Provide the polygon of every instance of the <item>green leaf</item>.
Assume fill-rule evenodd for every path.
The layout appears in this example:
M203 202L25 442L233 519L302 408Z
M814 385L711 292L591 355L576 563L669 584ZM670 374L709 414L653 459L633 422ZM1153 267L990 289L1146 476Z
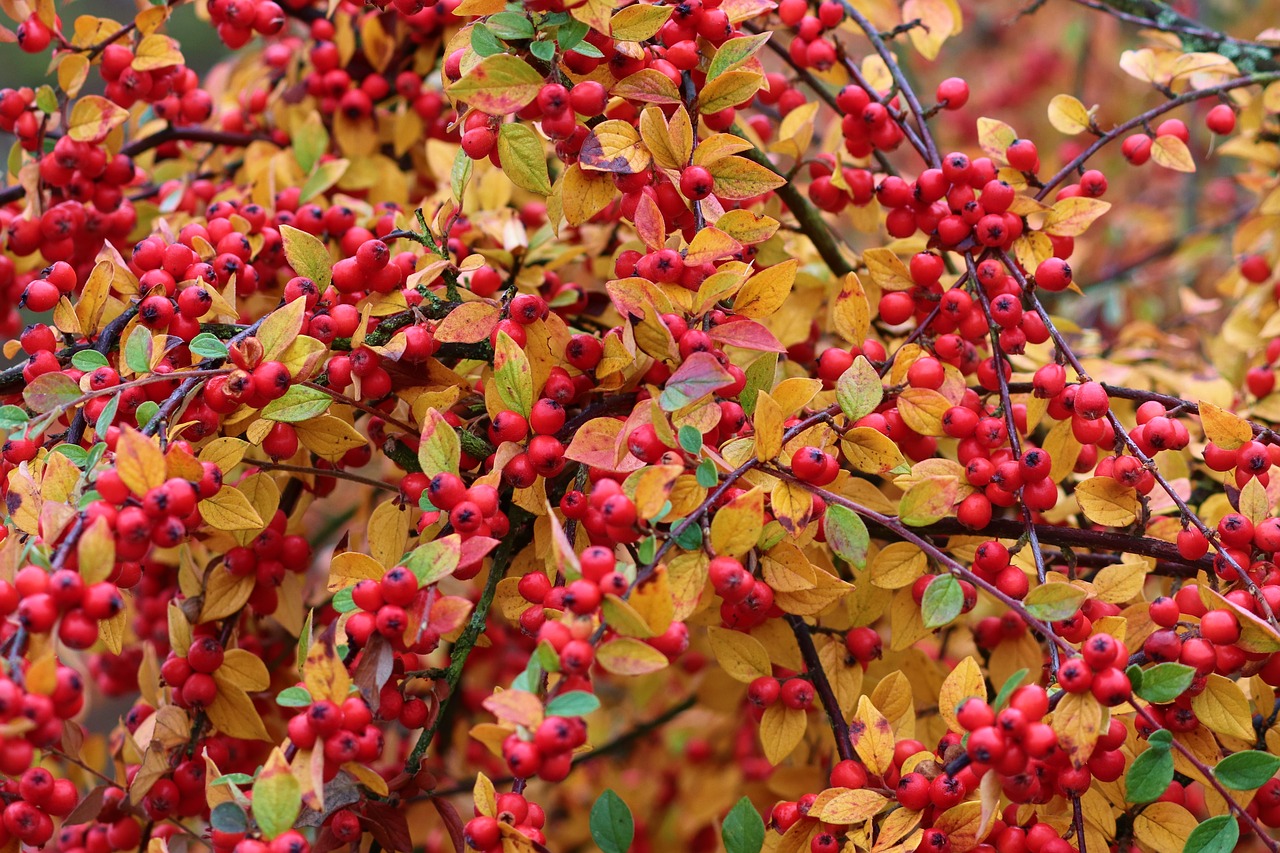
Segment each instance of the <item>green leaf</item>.
M318 112L313 111L304 122L295 126L295 136L292 141L293 151L298 164L303 173L309 175L320 159L329 149L330 137Z
M1253 750L1232 754L1220 760L1213 770L1214 774L1225 787L1242 791L1256 789L1271 779L1280 768L1280 757L1261 751Z
M352 612L359 608L353 601L351 588L344 588L335 593L332 600L332 605L335 611L341 614L342 613Z
M652 562L657 546L656 537L651 535L642 540L638 547L637 551L640 563L645 564ZM702 484L701 479L698 483ZM700 465L699 471L702 470Z
M546 196L551 193L551 187L545 149L542 141L528 125L521 123L507 123L500 126L497 147L499 159L505 174L517 187Z
M699 465L696 471L696 480L698 484L704 488L712 488L716 486L718 482L718 472L713 461L709 458L703 460Z
M634 838L634 821L627 805L612 789L606 789L596 801L591 810L589 824L592 838L603 853L627 853Z
M303 385L292 385L283 396L268 403L261 411L262 418L276 422L293 423L305 421L323 414L329 408L333 401L331 397L323 391Z
M1171 747L1173 740L1172 733L1166 729L1158 729L1148 737L1148 742L1152 744L1166 748Z
M883 386L880 376L864 356L859 355L848 369L837 379L836 390L837 401L842 411L851 421L855 421L874 411L883 399Z
M536 648L533 656L544 671L549 672L560 672L561 668L559 655L548 641L543 640Z
M751 417L754 413L759 392L772 387L777 368L778 354L774 352L768 352L755 359L745 370L745 385L743 391L739 395L739 401L745 415Z
M485 24L477 22L472 29L471 42L472 49L481 57L485 57L504 52L505 48L503 44Z
M763 846L765 837L765 827L762 819L748 798L743 796L730 811L722 824L721 833L726 853L759 853Z
M1162 704L1171 702L1189 688L1195 676L1195 671L1192 667L1174 662L1161 663L1142 671L1140 683L1134 685L1135 692L1142 698L1150 702Z
M112 395L107 404L100 413L94 425L95 434L100 437L104 436L111 425L114 421L118 411L121 395Z
M864 522L855 512L842 505L833 503L827 507L823 520L823 529L827 542L838 557L859 569L865 568L869 543L869 535Z
M1051 582L1036 587L1029 592L1025 599L1027 610L1037 618L1048 621L1056 621L1069 618L1076 613L1087 596L1085 591L1066 582Z
M1015 672L1008 677L998 692L992 706L997 711L1001 710L1012 694L1022 683L1030 671L1026 667Z
M533 24L525 15L515 12L502 12L491 16L485 22L495 35L502 39L531 39L535 33Z
M144 428L159 411L159 404L154 401L148 400L139 406L136 412L136 422L139 429Z
M29 422L29 416L25 410L15 405L5 405L0 407L0 430L11 432L20 428Z
M318 196L329 189L341 180L350 166L350 160L343 158L336 158L320 164L304 183L300 192L300 202L307 202Z
M589 26L584 22L574 19L560 26L556 34L556 41L562 50L575 50L589 32Z
M65 456L78 467L84 469L88 456L88 451L79 445L65 444L56 445L52 450Z
M703 538L701 529L697 523L691 524L680 533L675 539L678 546L687 551L693 551L697 550L701 547Z
M58 98L52 87L48 85L44 85L37 89L36 94L35 103L38 109L48 115L55 115L58 111Z
M964 593L956 578L948 574L936 576L926 587L922 602L922 614L925 627L933 629L948 624L960 615L964 602Z
M145 326L139 325L132 330L126 342L124 349L125 364L136 374L144 374L150 372L150 360L152 344L152 335Z
M1170 747L1153 744L1145 751L1138 755L1128 770L1126 776L1126 797L1129 802L1138 804L1153 802L1166 792L1174 775L1174 762Z
M250 784L254 781L254 777L248 774L242 773L230 773L224 774L212 780L209 784L215 786L227 784L242 785Z
M83 372L90 372L100 367L110 366L106 356L96 350L90 349L79 351L73 355L71 360L73 367Z
M553 42L547 41L533 41L529 47L531 53L537 58L545 62L549 62L553 61L556 51L556 46Z
M695 454L701 451L703 444L703 437L701 432L695 427L691 425L685 425L680 427L677 435L680 446L689 453Z
M313 699L306 688L297 686L293 686L285 689L280 692L276 700L278 705L285 707L307 707L312 704Z
M595 695L584 691L572 691L556 697L549 702L546 707L546 714L557 716L583 716L597 710L600 706L600 701Z
M1192 831L1185 844L1182 853L1231 853L1235 850L1239 835L1239 828L1235 817L1231 815L1222 815L1204 820Z
M474 166L474 162L460 147L455 155L451 170L450 180L451 184L451 191L454 198L460 200L472 173Z
M223 802L212 808L210 820L210 827L215 830L233 834L244 833L248 826L247 817L242 807L233 802Z
M226 358L228 354L228 350L225 344L213 334L207 332L203 332L194 337L188 346L193 355L197 355L203 358L215 359Z

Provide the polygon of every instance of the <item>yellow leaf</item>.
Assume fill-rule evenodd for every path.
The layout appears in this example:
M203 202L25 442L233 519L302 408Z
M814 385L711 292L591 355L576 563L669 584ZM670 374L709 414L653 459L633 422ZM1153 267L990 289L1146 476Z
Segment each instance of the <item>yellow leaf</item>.
M616 187L607 176L596 173L589 173L576 163L566 169L560 187L563 198L563 214L569 225L576 227L586 222L606 208L618 194Z
M290 769L288 761L280 749L276 746L253 785L252 809L254 817L266 838L273 839L292 828L297 818L302 805L301 784Z
M202 518L209 526L217 530L230 531L261 530L266 524L243 493L235 487L225 486L210 498L199 501L198 507Z
M105 518L98 516L82 534L77 545L78 560L82 577L86 584L91 584L106 580L114 570L115 562L115 539L109 524Z
M956 710L959 704L969 697L976 697L985 701L987 697L987 690L980 664L971 656L966 658L950 672L944 681L940 692L938 705L940 714L950 730L962 735L965 731L957 721Z
M537 696L527 691L513 689L496 692L483 700L482 705L501 722L530 729L536 729L543 719L543 703Z
M165 480L165 459L157 441L126 425L122 430L116 449L116 470L124 484L138 497L144 496L146 492L163 484Z
M734 499L713 515L710 532L711 547L715 554L740 558L755 546L763 529L764 495L762 487L756 487Z
M1235 450L1253 438L1252 428L1246 420L1209 402L1201 400L1199 404L1199 412L1203 429L1207 438L1220 448L1227 450Z
M77 142L99 143L113 130L123 124L128 118L129 112L106 98L95 95L87 95L77 100L71 109L68 120L67 135Z
M870 310L867 295L857 275L851 271L844 277L841 289L831 310L832 325L835 332L851 344L862 345L865 341L870 325Z
M1083 196L1073 196L1057 201L1045 219L1044 230L1046 234L1057 236L1078 236L1084 233L1091 224L1110 209L1111 204L1102 200Z
M1100 734L1107 727L1109 716L1106 708L1101 705L1091 692L1066 694L1053 712L1051 724L1058 736L1059 742L1077 767L1084 765L1092 754Z
M755 319L762 319L771 316L782 306L792 289L798 268L798 260L791 259L767 268L749 278L739 291L734 301L735 313Z
M778 174L771 169L756 162L739 156L728 156L711 163L708 167L714 178L714 193L723 199L736 200L744 200L756 197L782 186L787 182L786 178ZM735 71L727 74L715 81L714 86L727 78L747 72ZM758 79L758 75L752 75Z
M131 68L136 71L151 71L172 66L184 64L184 58L175 40L161 34L154 33L144 37L138 45L135 51L135 56Z
M206 710L209 720L218 731L231 737L252 740L271 741L260 716L254 707L252 701L244 691L229 685L224 689L220 688L214 701Z
M227 617L237 613L247 602L256 584L256 577L252 574L241 576L234 575L223 566L219 565L210 569L205 587L200 622L206 622Z
M1197 170L1195 164L1187 145L1179 137L1172 135L1162 135L1154 138L1151 150L1151 159L1158 165L1171 170L1187 173L1193 173Z
M352 775L363 786L376 796L385 797L389 795L389 788L386 779L380 774L368 766L357 762L348 762L342 765L342 769Z
M1005 153L1010 144L1018 138L1015 130L1004 122L986 117L978 117L977 124L980 146L985 153L999 164L1007 163Z
M1053 127L1061 133L1068 135L1075 135L1089 128L1090 118L1088 111L1080 101L1071 95L1059 94L1051 99L1048 109L1048 118Z
M760 736L765 758L773 765L779 764L794 751L803 738L807 727L807 714L802 710L790 708L781 703L776 703L765 710L760 723Z
M1183 849L1189 836L1198 824L1197 818L1183 806L1169 802L1156 802L1144 808L1134 820L1134 831L1138 840L1151 849L1159 851L1177 851Z
M769 393L762 390L757 396L753 421L756 445L756 456L761 461L773 461L781 451L782 445L784 415L779 405Z
M862 789L838 788L830 788L819 793L809 809L808 815L828 823L848 826L860 823L874 816L889 802L887 798L873 791Z
M638 639L622 637L604 643L597 651L596 662L608 672L619 675L640 675L658 671L668 666L668 660L661 652Z
M755 638L741 632L713 626L707 629L713 653L724 672L739 682L749 683L757 678L771 675L772 671L769 656L763 645Z
M927 571L928 562L924 553L914 544L905 542L891 543L877 553L870 567L870 578L873 585L886 589L900 589L911 585Z
M865 473L881 475L905 465L905 460L897 444L876 429L869 427L857 427L842 435L841 448L845 457L856 469Z
M294 428L301 442L305 447L326 460L334 462L339 461L349 451L355 448L365 446L369 440L343 419L332 415L325 415L295 424Z
M970 801L954 806L936 817L932 827L945 834L950 842L953 853L964 853L976 847L986 835L986 830L980 832L982 807L980 802Z
M1075 495L1082 510L1092 521L1111 527L1122 527L1133 524L1142 508L1135 488L1124 485L1111 477L1095 477L1077 484L1075 490Z
M1130 563L1122 563L1102 568L1093 579L1095 596L1102 601L1114 604L1124 604L1134 599L1140 594L1146 579L1146 564Z
M869 770L876 775L882 775L892 764L895 741L893 730L888 720L875 706L865 694L859 700L856 715L850 722L850 739L857 754Z
M648 167L653 158L641 139L639 132L630 122L613 119L598 124L583 143L578 164L586 170L626 174L636 174Z
M645 639L655 636L642 615L627 601L613 594L607 594L602 603L602 609L603 621L621 636Z
M119 654L122 650L128 623L128 613L122 609L109 618L98 620L99 635L105 647L113 654Z
M327 635L313 643L308 652L304 666L303 676L304 684L314 700L329 700L341 704L347 697L350 686L350 677L346 667L339 658L331 635Z
M1208 677L1205 690L1191 698L1192 709L1202 724L1218 734L1248 740L1255 739L1248 702L1240 688L1234 681L1212 672Z
M299 297L268 315L259 328L256 336L263 348L263 361L276 360L292 343L301 331L306 309L305 297ZM315 280L315 275L305 273L296 266L294 257L290 257L290 264L301 275L308 275ZM321 244L320 250L324 252L324 263L328 264L328 254ZM298 233L319 242L314 236L299 231ZM286 242L286 252L290 251Z
M398 563L404 554L408 539L410 524L410 512L400 506L393 500L388 500L376 507L369 519L367 536L370 553L375 560L385 568L390 568Z
M951 6L944 0L906 0L902 8L902 16L904 24L917 19L923 24L909 29L909 36L913 45L920 54L929 60L935 59L945 41L953 31L955 19Z
M647 40L657 33L673 12L675 7L637 4L623 8L614 14L610 24L612 37L618 41L638 42Z
M223 663L214 676L248 692L256 692L266 690L270 683L270 677L263 661L257 656L243 649L228 649L224 655Z
M911 387L904 390L898 397L898 410L904 422L913 430L921 435L936 436L944 435L942 420L944 414L951 408L952 403L938 391L926 388Z
M740 69L724 73L707 83L698 94L698 111L704 115L709 115L750 100L765 82L764 75L754 70Z

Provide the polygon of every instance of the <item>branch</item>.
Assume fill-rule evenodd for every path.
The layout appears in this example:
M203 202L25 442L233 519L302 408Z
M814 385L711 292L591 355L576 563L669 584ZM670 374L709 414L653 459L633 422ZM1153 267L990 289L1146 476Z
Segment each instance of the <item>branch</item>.
M850 739L848 726L813 642L809 627L802 617L788 614L785 618L794 633L808 674L827 714L836 743L837 750L842 760L853 759L854 753Z

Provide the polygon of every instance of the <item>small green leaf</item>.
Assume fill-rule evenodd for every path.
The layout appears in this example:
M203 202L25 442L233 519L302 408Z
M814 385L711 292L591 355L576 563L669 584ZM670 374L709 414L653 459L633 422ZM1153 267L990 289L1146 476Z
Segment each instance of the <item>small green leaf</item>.
M209 784L215 786L227 784L242 785L250 784L254 781L254 777L248 774L242 773L228 773L220 776L212 780Z
M574 19L559 27L556 34L556 41L562 50L573 50L577 48L589 32L589 26L585 23Z
M612 789L606 789L597 800L591 810L589 822L590 830L593 840L603 853L627 853L634 838L634 821L627 805Z
M1015 672L1008 677L998 692L992 706L997 711L1001 710L1012 694L1022 683L1030 671L1026 667Z
M718 472L714 463L711 459L707 458L700 463L696 471L696 480L698 484L704 488L712 488L716 486L718 482Z
M135 373L144 374L150 372L150 362L152 343L152 337L150 332L145 326L139 325L132 330L125 344L124 353L126 365Z
M100 367L110 366L106 356L96 350L90 349L79 351L72 356L72 365L78 370L85 372L90 372Z
M212 808L210 820L210 827L216 831L234 834L244 833L248 826L247 817L242 807L233 802L223 802Z
M656 537L650 535L643 540L639 545L637 550L640 563L645 564L652 562L657 546ZM698 483L702 484L701 479ZM700 465L699 471L702 470Z
M286 423L296 423L317 417L327 411L333 401L331 397L323 391L303 385L292 385L283 396L268 403L261 411L262 418L267 420Z
M774 352L768 352L755 359L745 370L745 387L739 395L739 401L745 415L749 417L754 414L756 402L760 391L772 387L777 368L778 354Z
M583 716L597 710L600 706L600 701L595 695L584 691L572 691L556 697L549 702L546 707L546 714L557 716Z
M545 62L550 62L554 60L556 52L556 44L550 41L541 40L531 42L530 46L530 52L537 58Z
M1028 611L1037 618L1049 621L1056 621L1069 618L1075 614L1087 596L1086 591L1066 582L1051 582L1035 587L1024 599Z
M111 425L114 421L118 411L121 395L112 395L107 404L100 413L94 425L95 434L100 437L104 436Z
M763 846L765 838L765 827L762 819L748 798L743 796L730 811L722 824L721 833L726 853L759 853Z
M481 57L486 57L505 51L505 46L484 23L476 23L472 29L471 42L472 49Z
M532 38L535 33L533 24L525 15L515 12L502 12L491 16L486 20L486 24L498 38L507 40Z
M698 524L691 524L680 533L676 538L676 544L683 549L687 551L694 551L700 548L702 543L702 531Z
M280 692L276 700L278 705L285 707L307 707L311 705L313 700L306 688L297 686L293 686L285 689Z
M865 567L869 543L869 535L864 522L855 512L840 504L832 504L827 507L823 520L823 529L827 542L838 557L860 569Z
M0 406L0 430L11 432L20 428L29 422L29 416L25 410L15 405Z
M1214 774L1225 787L1244 791L1258 788L1271 779L1280 768L1280 757L1261 751L1253 750L1232 754L1220 760L1213 770Z
M1183 849L1183 853L1231 853L1235 850L1239 835L1239 828L1236 818L1232 815L1220 815L1201 822L1190 834Z
M359 608L353 601L351 588L344 588L335 593L332 600L332 605L335 611L339 613L344 613L351 612Z
M38 109L48 115L52 115L58 112L58 97L50 85L45 85L36 90L36 95L35 102Z
M54 447L52 451L63 455L71 461L78 467L84 469L88 456L88 451L80 446L64 443Z
M1153 802L1166 792L1174 775L1174 761L1169 747L1153 744L1135 759L1126 774L1126 798L1130 802L1139 804Z
M936 576L926 587L922 602L922 615L925 628L936 628L950 623L960 614L964 603L964 593L957 580L950 573Z
M159 404L154 401L148 400L139 406L136 412L136 422L139 428L144 428L159 411Z
M701 451L703 444L703 437L701 432L695 427L691 425L685 425L680 427L678 434L678 440L681 447L689 453L695 454Z
M189 348L192 353L203 358L227 358L228 350L225 344L211 333L203 332L192 339Z
M1141 683L1135 686L1135 691L1142 698L1150 702L1162 704L1171 702L1189 688L1195 676L1195 671L1192 667L1174 662L1169 662L1156 665L1142 672Z

